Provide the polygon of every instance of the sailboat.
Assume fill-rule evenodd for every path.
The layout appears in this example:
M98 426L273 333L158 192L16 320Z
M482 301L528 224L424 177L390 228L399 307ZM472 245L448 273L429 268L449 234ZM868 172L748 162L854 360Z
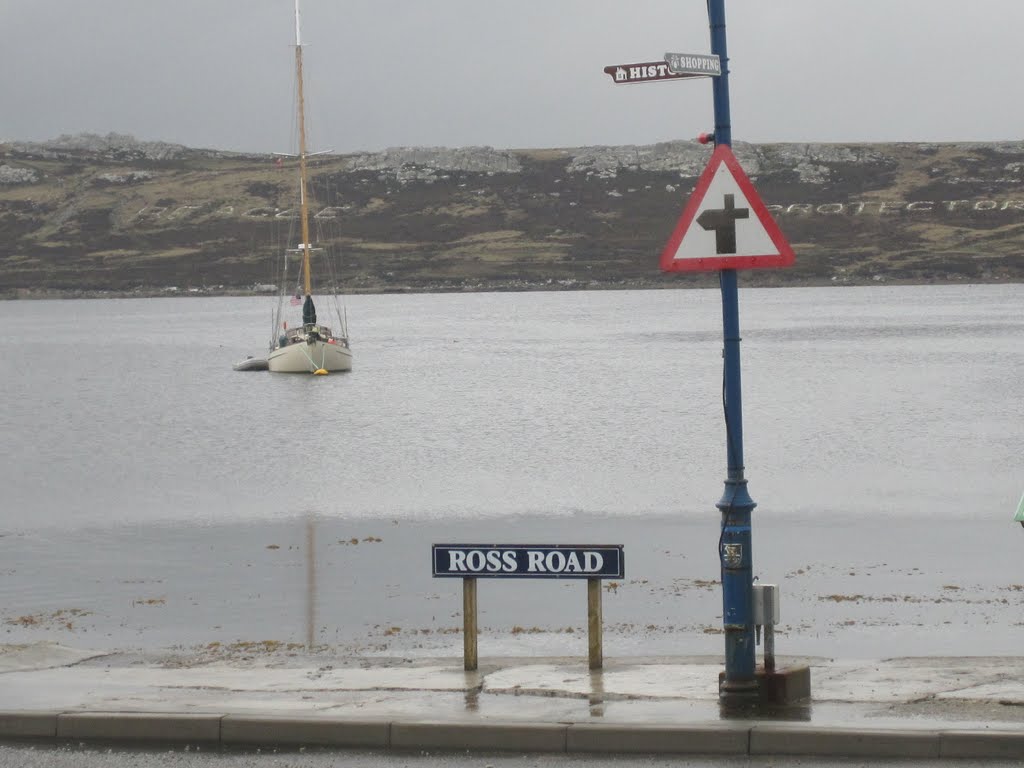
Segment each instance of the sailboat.
M287 274L282 276L282 290L274 316L273 329L266 361L270 372L326 374L330 372L352 370L352 353L349 343L346 319L338 307L336 296L334 305L338 322L335 330L319 322L312 289L311 255L314 250L310 236L308 188L308 156L306 135L300 10L299 0L295 0L295 58L297 93L297 127L299 139L299 198L301 242L295 250L300 259L299 285L286 306L283 292L287 282ZM287 306L301 306L301 321L290 326L285 316ZM285 274L290 260L287 256L283 261Z

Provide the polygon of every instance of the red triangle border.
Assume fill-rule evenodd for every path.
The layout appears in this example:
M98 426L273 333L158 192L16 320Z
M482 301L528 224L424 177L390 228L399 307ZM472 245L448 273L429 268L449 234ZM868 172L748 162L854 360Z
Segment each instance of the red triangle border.
M660 263L661 270L668 272L691 271L715 271L725 269L742 269L783 267L792 265L795 261L795 253L769 212L750 180L743 170L729 146L724 144L716 147L666 245L661 254ZM723 163L727 166L778 253L746 256L716 256L679 259L673 258L693 222L719 167Z

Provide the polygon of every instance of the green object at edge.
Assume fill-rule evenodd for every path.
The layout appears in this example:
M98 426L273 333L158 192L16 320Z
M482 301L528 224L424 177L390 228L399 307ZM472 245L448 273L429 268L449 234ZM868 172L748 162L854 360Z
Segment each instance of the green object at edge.
M1020 522L1024 525L1024 495L1022 495L1021 499L1018 505L1015 516L1014 515L1014 520Z

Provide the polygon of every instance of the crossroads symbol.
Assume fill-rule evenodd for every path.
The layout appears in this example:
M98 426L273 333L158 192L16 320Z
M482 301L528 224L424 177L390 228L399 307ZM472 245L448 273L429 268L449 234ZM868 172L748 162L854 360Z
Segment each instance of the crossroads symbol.
M708 209L701 213L696 222L706 231L714 231L716 240L716 255L737 253L736 238L736 220L749 218L750 208L735 208L735 196L731 194L724 194L724 208L718 209Z
M791 266L795 260L794 252L727 144L718 144L699 179L661 255L660 268L667 272L730 270ZM740 231L738 220L745 220ZM711 242L714 233L714 248Z

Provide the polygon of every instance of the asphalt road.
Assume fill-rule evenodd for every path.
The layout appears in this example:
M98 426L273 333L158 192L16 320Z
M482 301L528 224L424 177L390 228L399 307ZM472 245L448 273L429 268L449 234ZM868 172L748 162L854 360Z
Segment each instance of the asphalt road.
M732 768L848 768L875 766L896 768L1018 768L1018 761L966 760L878 760L801 757L728 758L657 756L604 756L556 754L418 753L399 754L350 751L244 751L232 752L204 751L193 748L144 751L76 746L0 745L0 768L326 768L336 766L351 768Z

